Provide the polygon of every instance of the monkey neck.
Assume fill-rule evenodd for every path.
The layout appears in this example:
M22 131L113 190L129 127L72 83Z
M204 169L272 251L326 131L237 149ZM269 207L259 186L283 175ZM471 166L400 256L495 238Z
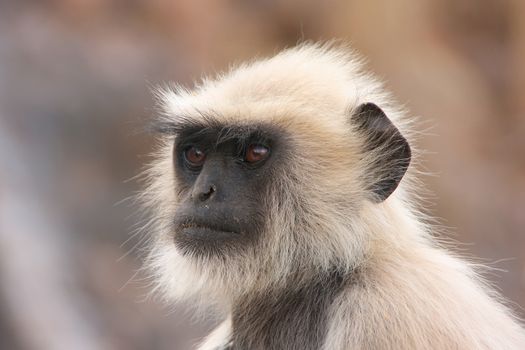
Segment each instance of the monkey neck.
M262 292L244 297L234 304L232 315L232 349L248 349L252 350L269 349L313 350L321 348L327 329L327 316L328 308L349 278L339 271L335 271L299 285L291 285L286 288Z

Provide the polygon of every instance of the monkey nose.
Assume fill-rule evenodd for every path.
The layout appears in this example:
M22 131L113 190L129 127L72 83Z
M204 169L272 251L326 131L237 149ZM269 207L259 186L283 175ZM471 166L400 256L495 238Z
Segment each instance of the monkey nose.
M211 198L216 192L216 186L214 185L208 185L210 186L206 186L204 190L201 190L197 197L199 201L203 202Z

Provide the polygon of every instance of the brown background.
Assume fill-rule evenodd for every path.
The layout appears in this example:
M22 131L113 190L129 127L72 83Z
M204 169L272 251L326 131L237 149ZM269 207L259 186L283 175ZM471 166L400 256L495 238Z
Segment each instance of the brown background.
M428 211L437 217L465 254L477 256L496 269L488 277L511 302L511 307L524 317L525 293L525 1L517 0L284 1L274 0L234 1L102 0L8 1L0 1L0 349L186 349L210 327L212 320L193 321L184 306L163 307L160 302L146 298L149 281L135 271L140 265L140 249L132 249L143 237L130 237L136 218L131 204L113 205L139 188L137 181L124 181L139 172L153 146L151 135L140 131L154 113L149 87L172 80L187 85L204 73L211 73L248 58L269 55L302 39L323 40L337 38L347 40L368 58L369 67L385 80L400 102L422 119L420 146L426 149L424 168L431 174L422 178L434 196L429 198Z

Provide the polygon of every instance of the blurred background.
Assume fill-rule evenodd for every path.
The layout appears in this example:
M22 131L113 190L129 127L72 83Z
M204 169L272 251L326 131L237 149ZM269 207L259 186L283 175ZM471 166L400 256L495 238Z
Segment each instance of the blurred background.
M150 87L171 81L190 86L193 80L254 56L270 55L301 40L345 39L368 58L368 67L378 74L414 115L420 116L427 133L419 143L426 150L424 168L434 175L423 178L433 196L428 210L450 229L449 237L464 243L458 248L465 254L483 257L483 261L498 269L488 277L510 301L510 306L524 318L525 294L525 23L525 0L427 0L373 1L187 0L66 0L40 1L0 0L0 349L188 349L214 325L210 320L193 321L183 304L168 308L144 296L149 291L144 276L135 273L140 266L140 249L133 249L144 238L130 236L135 222L132 206L117 203L141 188L136 181L125 181L141 171L153 146L152 135L141 131L155 113Z

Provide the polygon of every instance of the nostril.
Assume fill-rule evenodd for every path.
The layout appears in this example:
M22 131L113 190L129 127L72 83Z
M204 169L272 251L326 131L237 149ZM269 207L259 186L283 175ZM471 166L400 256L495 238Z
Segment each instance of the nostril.
M206 192L202 192L199 196L199 199L202 201L204 201L210 198L216 191L216 189L215 185L211 185Z

